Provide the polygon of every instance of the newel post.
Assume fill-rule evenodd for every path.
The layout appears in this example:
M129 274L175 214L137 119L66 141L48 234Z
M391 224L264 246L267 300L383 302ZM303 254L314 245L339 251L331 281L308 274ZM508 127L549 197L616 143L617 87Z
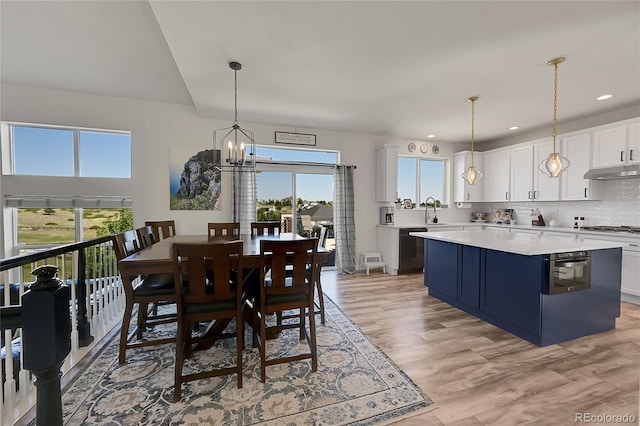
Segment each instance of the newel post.
M59 268L50 264L33 269L32 274L36 276L36 280L22 298L22 324L24 354L23 358L24 368L30 370L36 377L35 385L37 394L36 417L36 425L62 425L62 405L60 379L62 374L61 367L71 348L71 319L69 313L70 290L68 286L62 283L56 276Z

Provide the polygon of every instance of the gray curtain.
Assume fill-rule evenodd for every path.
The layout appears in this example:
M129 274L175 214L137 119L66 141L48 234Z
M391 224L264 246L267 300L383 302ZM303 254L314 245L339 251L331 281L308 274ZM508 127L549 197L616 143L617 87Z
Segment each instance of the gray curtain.
M355 166L346 166L338 165L335 170L334 181L334 197L333 201L334 219L334 233L336 248L336 267L338 272L351 274L355 272L356 268L355 251L355 243L356 239L355 230L354 205L354 194L353 177Z
M233 215L234 221L240 223L240 235L251 234L251 222L256 220L256 175L254 167L238 167L232 171L233 179Z

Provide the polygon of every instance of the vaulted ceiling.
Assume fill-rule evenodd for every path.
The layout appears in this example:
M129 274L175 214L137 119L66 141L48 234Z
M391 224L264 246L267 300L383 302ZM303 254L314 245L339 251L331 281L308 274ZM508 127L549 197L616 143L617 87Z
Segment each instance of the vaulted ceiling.
M556 56L566 56L566 62L559 66L558 116L561 123L640 103L640 1L561 1L539 2L517 1L384 1L362 2L302 1L4 1L0 2L1 28L1 82L192 105L201 116L232 120L234 104L234 75L227 62L240 61L244 67L238 73L238 118L240 122L260 122L300 128L329 129L422 139L433 133L439 142L464 142L470 138L470 96L480 96L476 106L476 135L479 141L511 136L509 126L520 126L520 131L552 126L553 68L545 63ZM609 101L595 101L597 95L614 94Z

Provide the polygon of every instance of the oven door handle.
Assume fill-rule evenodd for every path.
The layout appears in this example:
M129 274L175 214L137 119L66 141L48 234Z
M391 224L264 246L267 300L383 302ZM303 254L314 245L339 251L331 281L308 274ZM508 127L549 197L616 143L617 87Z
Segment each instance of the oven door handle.
M566 262L562 261L558 262L558 261L555 262L555 266L558 267L563 267L570 268L578 266L583 266L587 264L587 259L583 259L585 260L566 261Z

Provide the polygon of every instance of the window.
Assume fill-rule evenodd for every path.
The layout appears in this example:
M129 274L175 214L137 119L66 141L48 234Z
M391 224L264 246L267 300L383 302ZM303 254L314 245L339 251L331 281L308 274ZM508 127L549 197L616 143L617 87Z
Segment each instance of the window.
M429 196L433 197L442 204L446 204L448 198L446 190L446 160L421 159L421 158L398 156L398 197L403 200L410 199L414 202L416 206L424 206L425 201Z
M256 147L257 159L256 171L257 209L257 220L281 220L283 232L304 232L304 226L301 220L301 215L309 215L313 226L317 228L323 226L327 228L327 238L325 247L330 250L334 247L335 241L333 234L333 183L334 165L338 164L339 152L310 149L303 149Z
M326 151L311 149L271 148L273 147L256 146L256 151L257 161L289 162L296 163L318 163L334 165L338 163L338 151Z
M21 175L116 178L131 178L131 137L130 132L104 131L68 128L49 127L30 125L9 124L9 131L13 162L7 174Z

